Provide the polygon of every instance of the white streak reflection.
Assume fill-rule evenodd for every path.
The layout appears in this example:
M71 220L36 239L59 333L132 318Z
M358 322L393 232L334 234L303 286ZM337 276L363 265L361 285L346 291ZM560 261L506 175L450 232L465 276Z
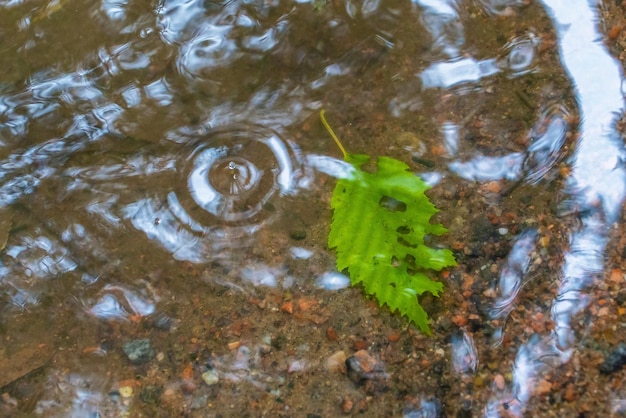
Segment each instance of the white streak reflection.
M597 274L602 271L609 227L619 216L626 186L626 174L623 164L625 153L621 137L615 130L616 118L624 111L624 101L621 91L623 77L619 64L607 52L597 28L598 17L595 3L584 0L542 0L556 28L561 60L573 83L581 115L580 136L571 162L572 172L568 180L569 201L562 205L566 216L577 215L581 225L571 234L570 251L566 252L560 285L552 309L553 332L543 336L537 334L519 349L513 373L513 386L509 392L492 400L484 412L487 417L501 417L505 408L507 416L523 417L537 380L550 369L568 361L577 341L572 322L575 315L589 304L588 290Z

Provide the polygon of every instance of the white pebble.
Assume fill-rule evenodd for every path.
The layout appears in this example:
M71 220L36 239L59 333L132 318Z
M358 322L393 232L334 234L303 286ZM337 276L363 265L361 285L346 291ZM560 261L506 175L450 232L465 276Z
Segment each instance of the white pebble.
M328 272L319 277L316 282L317 286L324 289L329 290L339 290L348 287L350 284L350 279L346 276L340 273L336 272Z
M291 254L294 259L308 259L313 256L313 252L305 248L299 247L292 247L290 250Z
M219 381L219 377L216 371L212 370L208 370L202 374L202 378L205 383L210 386L217 383Z

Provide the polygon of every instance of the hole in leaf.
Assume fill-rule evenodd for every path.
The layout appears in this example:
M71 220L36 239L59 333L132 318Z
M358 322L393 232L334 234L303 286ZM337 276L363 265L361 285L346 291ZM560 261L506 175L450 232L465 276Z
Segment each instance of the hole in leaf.
M401 226L396 229L396 232L400 234L408 234L413 230L407 226Z
M413 255L407 254L404 259L405 264L406 262L407 268L407 273L411 275L413 275L417 272L418 268L416 264L416 259Z
M391 265L394 267L398 267L400 265L400 261L399 260L396 256L392 256L391 259Z
M379 204L380 206L392 212L406 212L406 204L403 202L388 196L384 196L380 199Z

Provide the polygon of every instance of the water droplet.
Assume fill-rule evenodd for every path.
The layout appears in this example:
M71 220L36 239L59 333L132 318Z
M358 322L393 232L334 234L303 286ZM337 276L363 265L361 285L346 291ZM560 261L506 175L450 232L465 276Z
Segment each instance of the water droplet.
M173 253L175 259L197 262L220 258L229 258L232 254L227 250L248 245L257 231L280 214L280 196L293 193L298 182L299 172L294 152L274 131L256 126L244 126L239 128L221 130L200 138L188 140L187 152L178 153L175 172L177 177L164 199L146 199L128 205L124 211L135 227L143 231ZM158 228L153 221L157 218L161 219ZM275 210L266 210L270 205Z

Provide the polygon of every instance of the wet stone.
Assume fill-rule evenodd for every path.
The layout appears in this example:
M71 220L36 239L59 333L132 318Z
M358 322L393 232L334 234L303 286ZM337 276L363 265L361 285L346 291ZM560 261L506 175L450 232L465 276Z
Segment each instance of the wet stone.
M599 368L600 372L604 374L609 374L614 373L622 369L623 366L626 365L626 344L620 344L605 360L603 364Z
M202 374L202 380L209 386L216 384L219 380L219 376L215 370L208 370Z
M499 234L497 230L491 222L487 217L482 216L477 218L472 221L472 236L471 240L474 242L483 243L489 242L491 240L499 238Z
M129 398L133 396L133 391L134 393L132 386L123 386L119 388L119 393L121 397L125 398Z
M172 318L162 313L157 315L150 321L150 323L154 328L165 331L169 331L172 328L174 321Z
M383 363L374 358L365 350L360 350L346 360L346 365L348 377L355 383L360 385L364 385L367 393L377 393L383 391L387 385L386 381L387 375L384 371Z
M206 407L208 403L208 397L207 395L203 395L193 400L190 406L191 410L197 410L201 409L206 408Z
M300 230L294 230L289 233L290 238L297 241L304 240L306 237L306 231Z
M328 371L335 372L346 373L346 355L344 351L337 351L328 358L325 363L325 367Z
M143 364L151 360L155 356L155 352L151 345L150 339L140 339L138 340L132 340L124 344L122 348L127 357L133 364L138 365Z

